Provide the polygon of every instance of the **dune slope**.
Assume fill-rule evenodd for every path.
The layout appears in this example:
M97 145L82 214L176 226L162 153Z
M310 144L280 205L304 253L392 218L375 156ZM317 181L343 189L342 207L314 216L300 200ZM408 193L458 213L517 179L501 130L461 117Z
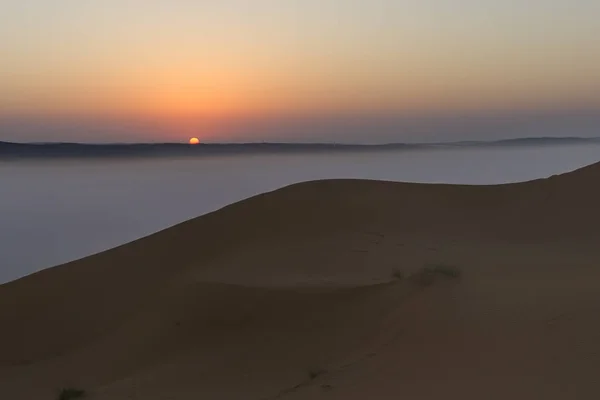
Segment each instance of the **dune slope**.
M306 182L257 196L117 248L0 285L0 399L52 399L64 387L82 387L93 399L289 399L328 398L351 399L517 398L597 398L600 393L600 322L596 319L600 308L600 210L600 163L567 174L519 184L488 186L431 185L351 180ZM424 265L452 265L462 273L457 279L441 274L422 280Z

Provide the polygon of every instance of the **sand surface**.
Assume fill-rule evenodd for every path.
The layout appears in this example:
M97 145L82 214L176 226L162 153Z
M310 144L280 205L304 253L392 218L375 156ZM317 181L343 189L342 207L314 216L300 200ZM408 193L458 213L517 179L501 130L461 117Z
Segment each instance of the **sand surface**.
M558 176L519 184L491 186L432 185L350 180L307 182L260 195L106 252L46 270L0 286L0 399L55 399L59 390L66 387L86 389L86 398L103 400L232 399L598 399L600 390L600 164ZM460 277L423 273L424 266L450 265L460 271Z

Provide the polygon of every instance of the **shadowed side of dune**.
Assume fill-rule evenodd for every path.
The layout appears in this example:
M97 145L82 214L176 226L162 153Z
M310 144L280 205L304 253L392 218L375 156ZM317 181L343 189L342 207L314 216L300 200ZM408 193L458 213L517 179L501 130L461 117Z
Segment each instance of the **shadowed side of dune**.
M416 365L413 371L403 360L419 363L413 350L418 347L425 361L452 365L447 347L439 347L440 331L460 344L466 360L494 342L509 355L518 348L525 360L545 360L522 340L547 331L530 321L546 321L574 310L588 310L542 344L568 348L568 338L580 331L584 345L595 347L591 338L599 327L588 318L600 303L588 283L598 278L596 246L600 216L599 164L570 173L520 184L488 186L435 185L349 180L306 182L257 196L109 251L40 272L0 286L0 396L45 396L57 387L76 384L91 389L99 399L153 398L257 398L330 395L329 387L363 381L363 396L383 385L380 398L397 395L398 387L379 380L369 367L374 362L384 378L397 367L416 382L427 380L426 369ZM430 286L406 278L433 263L457 265L462 273L460 279L443 279ZM509 361L493 351L482 365L488 365L487 383L494 384L493 376L510 375ZM564 349L563 361L574 362L578 358ZM559 368L554 371L538 370L541 378L563 371ZM584 371L579 384L591 390ZM414 398L435 398L435 392L426 396L411 392ZM463 370L478 373L468 365L456 361ZM362 369L365 379L351 375ZM537 302L530 297L533 291L543 302ZM340 394L351 398L352 392L340 390ZM564 279L566 265L570 279Z

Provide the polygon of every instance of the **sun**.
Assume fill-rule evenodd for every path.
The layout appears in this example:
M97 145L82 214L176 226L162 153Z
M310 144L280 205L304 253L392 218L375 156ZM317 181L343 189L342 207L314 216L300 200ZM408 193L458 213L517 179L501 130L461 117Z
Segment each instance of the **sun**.
M195 137L193 137L189 139L189 144L194 145L196 145L200 143L199 139Z

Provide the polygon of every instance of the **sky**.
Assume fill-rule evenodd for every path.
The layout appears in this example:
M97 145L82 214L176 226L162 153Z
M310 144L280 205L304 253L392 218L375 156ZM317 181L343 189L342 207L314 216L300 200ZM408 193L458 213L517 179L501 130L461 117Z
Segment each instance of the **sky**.
M3 0L0 5L0 140L31 141L125 142L184 141L194 135L205 141L325 141L354 142L480 140L521 136L595 136L600 128L600 2L594 0L502 0L218 0Z

